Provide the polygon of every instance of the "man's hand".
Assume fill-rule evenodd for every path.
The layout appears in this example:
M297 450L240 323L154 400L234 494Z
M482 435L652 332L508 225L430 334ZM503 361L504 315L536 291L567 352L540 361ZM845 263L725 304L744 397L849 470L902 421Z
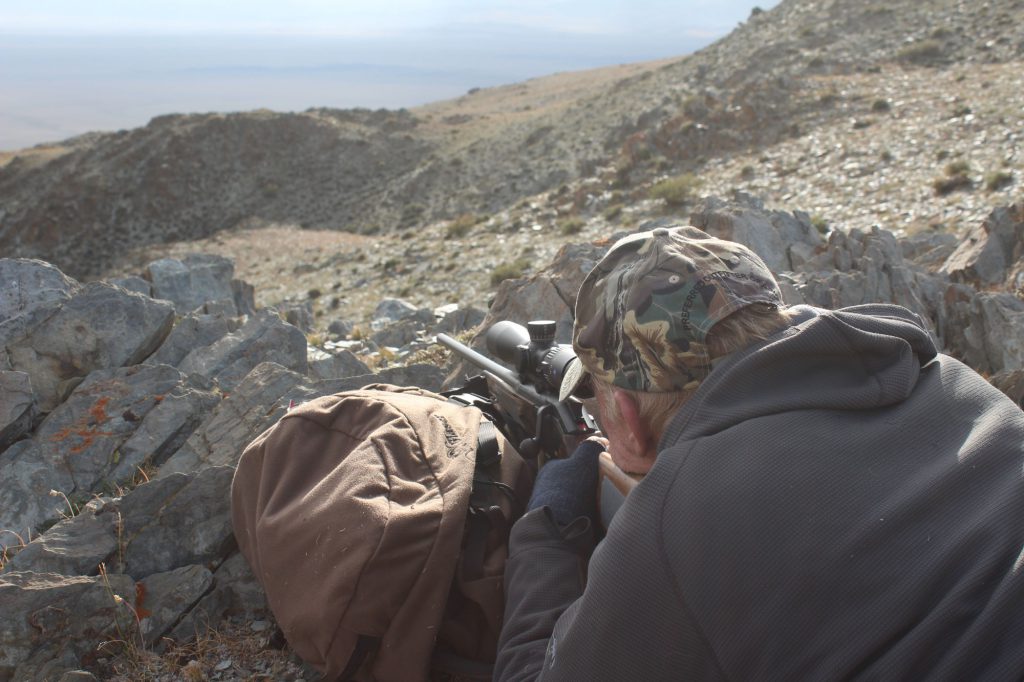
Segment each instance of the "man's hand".
M598 480L598 460L600 453L606 450L608 444L605 438L592 436L580 444L569 458L550 461L543 466L537 476L528 506L528 511L544 506L549 507L553 518L560 525L567 525L580 516L588 516L595 522L599 518L597 506Z

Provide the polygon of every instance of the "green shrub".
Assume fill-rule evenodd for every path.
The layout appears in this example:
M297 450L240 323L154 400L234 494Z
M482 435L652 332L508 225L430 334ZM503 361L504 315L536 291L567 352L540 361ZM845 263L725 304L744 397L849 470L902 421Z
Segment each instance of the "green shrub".
M811 224L822 236L828 232L828 223L826 218L820 214L816 214L811 217Z
M1013 172L1003 171L995 171L986 174L984 181L986 189L991 192L997 191L1012 184L1014 180Z
M900 50L896 55L897 60L910 63L919 64L928 64L933 63L941 59L944 55L944 47L942 43L937 40L930 39L916 42L909 45Z
M458 239L467 236L470 231L479 221L477 217L470 213L466 213L459 216L447 225L445 235L447 239Z
M603 217L607 220L612 221L620 216L624 207L622 203L615 203L608 206L603 213Z
M650 190L649 194L650 198L663 200L668 206L675 207L683 206L694 198L696 192L702 184L701 180L692 173L687 173L658 182Z
M972 185L971 180L967 175L961 174L956 174L933 179L932 186L937 196L944 196L961 189L969 189Z
M948 163L945 167L944 170L945 175L950 177L960 175L967 175L971 169L969 163L964 160L959 160Z
M531 262L525 258L520 258L515 261L500 264L492 271L490 279L491 285L495 287L501 284L504 280L521 278Z
M880 99L875 100L872 104L871 109L874 112L887 112L891 110L891 106L890 102L886 99Z
M578 234L583 230L586 225L586 221L579 217L571 217L565 219L559 223L559 231L564 236L568 236Z

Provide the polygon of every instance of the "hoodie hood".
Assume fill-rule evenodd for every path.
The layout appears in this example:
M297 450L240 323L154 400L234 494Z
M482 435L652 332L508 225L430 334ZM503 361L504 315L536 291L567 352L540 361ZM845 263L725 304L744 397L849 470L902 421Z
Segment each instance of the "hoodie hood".
M762 342L737 352L716 365L711 373L671 422L662 438L661 449L678 441L710 435L743 421L778 412L812 409L868 410L901 402L911 395L922 367L935 358L938 352L920 317L901 306L874 303L832 311L797 305L797 323Z

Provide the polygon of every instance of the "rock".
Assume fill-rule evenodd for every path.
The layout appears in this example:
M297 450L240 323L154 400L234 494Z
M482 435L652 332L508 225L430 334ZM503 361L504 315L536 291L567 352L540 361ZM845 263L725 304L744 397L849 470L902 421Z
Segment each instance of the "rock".
M58 404L68 392L69 381L80 379L94 370L137 364L153 352L168 334L173 323L173 309L169 304L144 297L104 283L93 282L64 304L56 313L34 328L31 333L7 348L12 369L27 372L31 377L41 410L48 412Z
M1024 409L1024 369L1013 369L1011 370L1003 370L991 377L990 382L997 388L1002 391L1016 403Z
M294 302L285 301L277 305L278 312L285 321L301 330L304 334L311 332L315 323L312 304L312 301Z
M70 513L66 502L57 491L70 491L74 489L74 482L69 472L56 468L42 457L40 448L35 440L22 440L12 445L0 454L0 480L4 481L0 488L0 531L0 549L13 548L29 543L37 533L40 525L48 519L56 519L62 514Z
M161 466L157 476L195 471L202 467L217 465L234 465L246 444L283 415L288 408L288 400L283 397L304 380L304 376L272 362L259 364L230 394L213 409L210 415L178 451Z
M431 331L437 333L457 334L474 328L481 324L486 317L486 312L477 308L471 306L467 307L458 307L449 311L445 311Z
M4 568L2 572L20 572L53 573L76 576L96 575L100 563L107 561L118 549L118 516L116 508L108 498L96 498L86 504L78 515L61 520L40 537L35 539L17 554Z
M930 268L936 268L942 265L961 243L957 236L950 233L922 232L900 239L899 244L903 258L911 261L920 266Z
M372 316L372 320L384 324L397 321L416 314L419 309L409 302L402 299L390 298L385 298L376 307Z
M690 217L690 224L716 237L741 243L749 247L762 258L773 273L797 269L792 262L794 258L801 263L809 258L812 253L823 245L823 238L812 225L809 216L802 212L765 211L761 202L740 192L735 202L729 203L713 197L706 198Z
M251 317L239 330L227 335L206 348L196 349L189 353L178 365L182 372L199 374L204 377L217 380L223 390L232 391L254 367L263 362L275 362L292 370L304 374L307 370L306 350L307 342L303 333L295 327L286 323L272 310L264 310Z
M151 574L137 584L136 595L136 609L140 616L139 626L146 646L151 647L175 625L212 587L214 581L212 573L205 566L195 564L164 572Z
M102 577L65 576L48 573L14 572L0 575L0 601L4 606L4 617L0 626L0 680L55 679L68 670L81 667L81 656L94 653L102 642L121 638L137 632L133 607L135 584L128 576L113 574ZM60 665L48 667L51 675L42 675L44 666L54 661ZM54 674L53 667L66 666Z
M165 364L176 366L193 350L208 347L231 332L238 330L238 325L233 318L220 314L205 314L192 312L181 319L173 328L161 346L145 362L149 364Z
M255 291L252 285L242 280L235 279L231 281L232 295L236 310L236 314L241 315L253 315L256 311L254 296Z
M336 320L331 322L328 328L328 332L333 335L344 338L351 334L355 327L353 322L345 320Z
M151 262L146 269L145 276L152 284L152 294L154 298L169 300L173 303L175 311L180 314L189 313L209 301L228 300L234 306L235 292L232 288L234 265L229 259L219 256L207 254L191 254L182 259L166 258Z
M981 350L981 358L975 359L972 365L978 372L993 373L1024 367L1024 302L1010 294L1000 294L982 293L976 296L972 313L970 326L963 330L963 335Z
M59 679L59 682L98 682L99 678L87 671L81 670L66 671Z
M424 333L424 323L414 317L409 317L386 325L374 333L371 338L378 346L385 347L399 348L412 343Z
M940 272L947 274L955 281L987 286L1003 283L1007 276L1007 270L1024 256L1024 202L1013 206L995 209L980 227L974 228L942 266Z
M551 264L540 273L528 279L507 280L499 286L495 299L485 319L481 324L481 332L476 338L475 345L482 345L482 334L499 320L510 320L524 325L531 320L547 319L556 321L556 343L570 343L576 294L585 277L607 250L607 246L581 245L564 245L556 255Z
M214 574L213 588L195 604L169 634L172 639L183 642L206 634L209 628L214 628L227 614L240 615L249 618L256 616L265 616L269 611L264 591L253 575L249 566L241 554L236 551L218 567Z
M164 459L189 420L175 398L184 399L196 412L200 405L215 402L212 394L198 395L179 371L167 365L136 366L93 372L61 405L42 422L36 435L42 459L52 467L71 473L75 486L67 494L77 491L91 492L101 481L117 482L111 478L126 454L131 459L129 474L145 459ZM167 399L173 400L167 408L161 404Z
M36 401L29 375L24 372L0 370L0 453L11 444L25 435L32 428L37 412Z
M131 292L139 293L146 296L152 296L152 286L150 282L138 276L128 276L130 277L113 278L105 280L108 283Z
M60 306L82 289L79 283L65 275L54 266L39 260L1 258L0 263L0 306L0 349L26 336L40 323L59 310Z
M340 350L329 353L310 346L307 352L308 373L310 377L321 380L336 379L367 374L371 371L369 367L348 350Z
M218 563L227 556L233 541L230 514L230 487L234 467L213 466L191 474L172 474L141 485L123 498L119 505L123 520L124 572L138 579L160 572L169 571L192 564Z

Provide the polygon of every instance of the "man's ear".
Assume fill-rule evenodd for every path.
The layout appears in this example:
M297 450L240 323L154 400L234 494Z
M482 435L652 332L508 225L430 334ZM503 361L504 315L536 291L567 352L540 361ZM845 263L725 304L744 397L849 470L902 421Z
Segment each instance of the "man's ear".
M645 460L649 459L652 465L657 454L654 436L649 424L640 416L635 398L627 392L617 387L613 387L614 399L624 426L632 441L631 445L634 450L635 456Z

